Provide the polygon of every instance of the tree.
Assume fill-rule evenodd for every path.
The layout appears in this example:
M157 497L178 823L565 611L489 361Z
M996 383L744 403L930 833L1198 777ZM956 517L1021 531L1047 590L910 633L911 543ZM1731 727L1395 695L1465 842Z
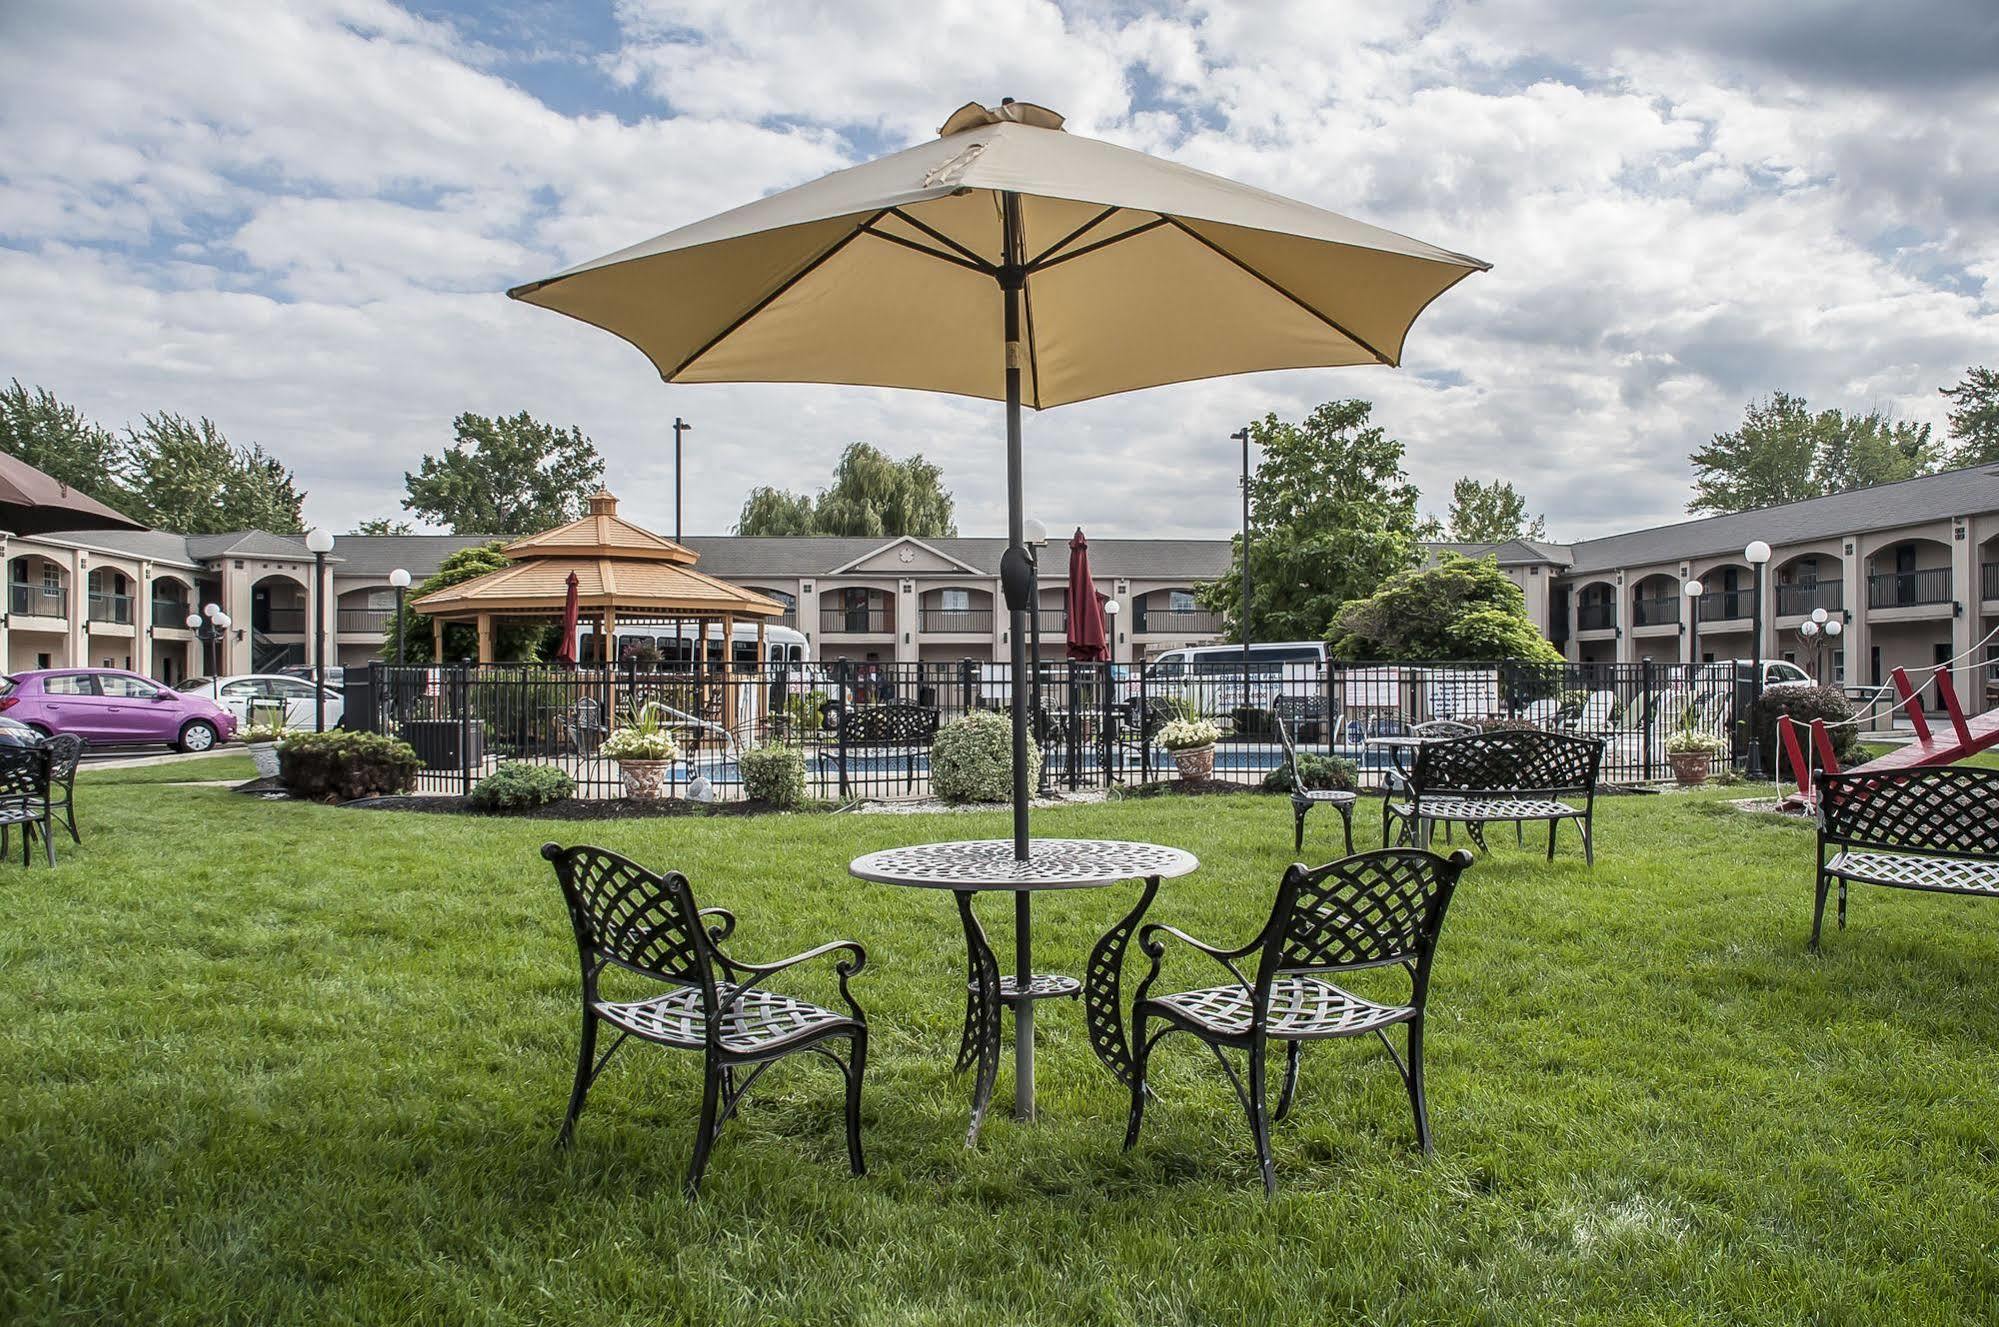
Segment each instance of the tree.
M514 416L489 418L467 412L454 419L454 439L442 455L424 455L415 474L405 472L405 509L460 534L476 533L522 536L573 520L584 513L587 496L602 486L605 463L592 442L573 426L566 431L534 419L524 411Z
M1834 408L1814 413L1803 399L1779 391L1766 400L1750 402L1739 430L1718 435L1689 456L1697 474L1689 511L1722 514L1776 505L1850 489L1897 481L1934 472L1941 459L1928 426L1892 420L1879 411L1849 416Z
M1955 387L1939 389L1952 405L1948 418L1948 434L1955 444L1947 463L1954 468L1999 462L1999 372L1975 365Z
M512 565L502 552L502 542L469 546L446 556L435 573L410 589L405 600L402 620L406 663L436 663L431 621L412 606L424 596ZM540 659L554 628L534 620L502 619L495 622L494 654L501 659L531 661ZM468 623L453 623L445 625L445 661L477 657L478 644L476 627ZM393 615L387 623L379 653L386 661L395 659L397 625Z
M735 532L740 535L846 535L876 537L948 537L956 534L951 493L943 487L941 469L917 454L899 462L868 443L849 444L835 467L832 484L815 498L766 487L754 489L743 507Z
M9 388L0 392L0 449L17 457L73 489L124 512L133 506L133 499L120 480L127 469L125 447L116 434L94 422L44 388L29 389L14 379Z
M231 444L208 417L192 421L171 412L144 416L142 428L128 431L127 451L134 508L127 513L157 528L185 534L209 534L249 529L291 534L303 533L303 494L290 470L255 443L243 448Z
M1250 426L1252 440L1262 449L1262 460L1250 478L1252 547L1250 624L1252 639L1321 639L1342 603L1371 594L1386 578L1414 564L1418 556L1418 494L1402 469L1404 447L1368 421L1372 407L1363 399L1322 403L1300 425L1281 421L1273 414ZM1231 570L1196 590L1202 606L1223 616L1230 636L1240 632L1242 547L1239 535L1233 542Z
M353 533L360 535L391 536L410 535L416 532L409 522L383 517L365 519L357 524Z
M1495 660L1560 661L1562 657L1528 618L1523 590L1499 568L1496 558L1473 559L1446 552L1434 566L1395 573L1370 597L1350 601L1340 609L1327 636L1332 654L1344 660L1401 662Z
M1510 482L1496 479L1484 484L1470 476L1463 476L1454 483L1448 518L1448 534L1452 541L1468 543L1498 543L1516 539L1540 540L1546 537L1545 516L1527 518L1525 499Z

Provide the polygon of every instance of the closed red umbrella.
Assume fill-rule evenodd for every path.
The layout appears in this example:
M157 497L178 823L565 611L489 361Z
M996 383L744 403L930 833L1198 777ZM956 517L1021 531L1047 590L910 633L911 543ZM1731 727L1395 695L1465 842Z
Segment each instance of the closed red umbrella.
M1109 659L1108 639L1101 598L1096 591L1090 570L1086 537L1079 526L1070 542L1067 626L1067 653L1069 660L1099 662Z
M573 667L576 663L576 640L579 617L579 603L578 598L579 582L576 573L571 571L566 578L566 593L560 640L557 647L556 662Z

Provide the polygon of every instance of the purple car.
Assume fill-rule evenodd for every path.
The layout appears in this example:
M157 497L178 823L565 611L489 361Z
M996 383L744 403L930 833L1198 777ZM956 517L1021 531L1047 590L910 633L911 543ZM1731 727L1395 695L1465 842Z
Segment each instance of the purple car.
M205 751L234 736L236 717L209 699L172 690L137 674L119 669L26 670L0 680L0 714L46 734L75 734L95 746L166 743L188 752Z

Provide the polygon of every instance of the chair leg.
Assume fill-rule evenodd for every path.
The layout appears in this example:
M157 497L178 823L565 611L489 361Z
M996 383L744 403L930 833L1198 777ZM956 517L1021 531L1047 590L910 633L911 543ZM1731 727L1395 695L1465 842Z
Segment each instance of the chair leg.
M567 1113L556 1142L557 1148L567 1148L572 1144L574 1127L582 1109L592 1078L597 1032L597 1020L587 1007L583 1015L576 1071Z
M56 864L53 842L53 819L52 815L45 814L44 819L39 828L39 835L43 842L48 866L53 868Z
M1340 805L1340 812L1342 816L1346 856L1353 856L1355 852L1353 834L1353 803L1349 802Z
M850 1062L847 1067L846 1128L851 1173L857 1176L864 1175L866 1171L862 1148L860 1117L863 1081L867 1055L868 1033L864 1026L852 1033Z
M1831 878L1821 871L1816 881L1814 915L1809 947L1816 950L1820 944L1822 924Z
M1587 818L1578 821L1584 847L1586 867L1593 867L1593 837L1591 821Z
M81 839L74 817L73 794L71 799L65 801L64 807L66 824L75 844L80 847Z
M1136 1144L1141 1130L1147 1091L1147 1073L1149 1053L1145 1015L1141 1007L1134 1010L1132 1025L1133 1035L1131 1050L1133 1058L1130 1086L1131 1095L1124 1149L1128 1151Z
M1250 1124L1267 1198L1274 1195L1276 1189L1270 1139L1266 1077L1267 1071L1265 1042L1258 1040L1251 1045L1249 1056L1249 1108Z
M1843 876L1839 881L1837 907L1837 922L1839 930L1844 930L1846 925L1848 882Z
M690 1194L697 1194L716 1133L722 1070L710 1060L704 1065L704 1081L701 1113L694 1144L694 1150L686 1180L686 1188Z
M1426 1103L1423 1063L1423 1016L1419 1013L1408 1025L1408 1063L1407 1083L1421 1150L1425 1156L1431 1155L1433 1150Z
M1555 856L1557 831L1560 822L1556 820L1549 820L1548 827L1547 861L1553 861Z
M1306 816L1310 806L1309 802L1294 801L1293 805L1294 813L1294 853L1302 851L1302 843Z
M1292 1041L1287 1044L1287 1059L1284 1077L1276 1110L1272 1118L1277 1122L1282 1122L1288 1117L1294 1104L1299 1075L1302 1042Z

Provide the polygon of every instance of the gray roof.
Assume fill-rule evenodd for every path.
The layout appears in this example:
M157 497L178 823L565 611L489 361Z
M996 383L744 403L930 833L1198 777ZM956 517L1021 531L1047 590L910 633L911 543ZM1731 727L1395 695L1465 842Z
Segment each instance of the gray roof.
M391 571L401 568L410 572L413 581L420 582L435 572L447 556L466 547L507 541L511 536L440 534L383 535L345 534L337 537L334 555L341 560L340 575L350 577L360 576L386 578Z
M1999 510L1999 468L1987 465L1962 469L1770 507L1582 541L1571 547L1577 573L1662 563L1735 551L1758 539L1777 545L1916 524L1977 512Z
M78 530L52 533L34 538L108 550L131 557L175 562L192 565L199 561L189 551L187 538L177 534L152 530Z
M279 534L258 530L247 530L208 535L186 536L187 547L194 557L201 560L218 558L261 557L308 559L312 557L301 536Z
M826 575L897 541L894 537L780 537L690 536L682 541L700 556L699 570L728 579L764 577L782 578ZM1205 579L1223 574L1230 564L1230 545L1227 540L1106 538L1089 540L1091 571L1098 577L1125 577ZM997 576L1000 556L1007 544L1002 537L959 537L922 538L919 542L986 575ZM1051 535L1048 557L1059 558L1066 569L1066 542Z
M1567 567L1572 559L1569 548L1562 545L1523 539L1516 539L1493 543L1436 542L1422 546L1432 555L1449 552L1472 558L1494 557L1501 566L1540 564Z

